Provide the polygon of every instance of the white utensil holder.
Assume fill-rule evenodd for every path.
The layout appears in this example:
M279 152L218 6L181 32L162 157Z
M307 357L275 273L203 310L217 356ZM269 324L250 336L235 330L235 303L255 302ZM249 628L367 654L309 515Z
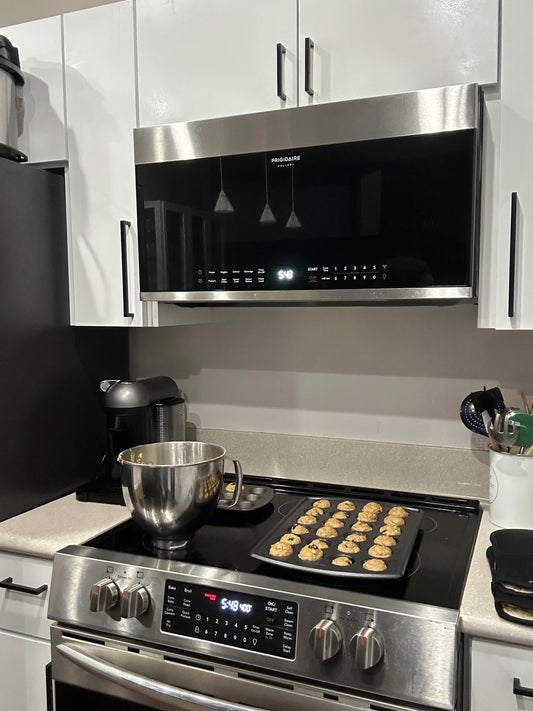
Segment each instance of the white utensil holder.
M506 528L520 528L533 529L533 456L528 456L499 452L489 449L490 472L489 517L494 524Z

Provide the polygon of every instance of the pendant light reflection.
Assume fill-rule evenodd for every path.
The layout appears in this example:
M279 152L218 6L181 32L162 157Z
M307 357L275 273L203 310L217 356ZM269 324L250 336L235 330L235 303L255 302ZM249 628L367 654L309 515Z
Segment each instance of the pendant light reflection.
M271 224L276 222L276 219L269 205L268 185L267 166L267 158L265 153L264 158L265 184L265 206L261 215L259 222L263 224Z
M291 201L292 207L290 215L285 227L289 229L301 228L301 224L295 212L294 207L294 169L291 165Z
M229 200L224 190L223 182L222 159L223 158L219 158L220 170L220 184L221 188L214 208L214 212L223 213L233 213L234 209Z

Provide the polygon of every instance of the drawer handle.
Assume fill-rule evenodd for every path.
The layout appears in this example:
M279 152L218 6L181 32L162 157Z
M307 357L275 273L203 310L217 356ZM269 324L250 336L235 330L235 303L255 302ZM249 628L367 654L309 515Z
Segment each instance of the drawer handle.
M276 47L277 57L277 95L282 101L286 101L287 97L284 88L284 57L286 54L286 48L279 42Z
M8 577L1 581L0 582L0 588L5 588L5 589L28 594L33 595L39 595L47 590L48 586L44 584L36 588L15 584L13 582L13 577Z
M508 317L511 318L515 316L515 282L516 260L517 223L518 194L514 191L511 195L511 209L510 232L510 250L509 273L508 313Z
M528 697L533 697L533 688L524 687L522 686L519 678L513 678L513 694Z

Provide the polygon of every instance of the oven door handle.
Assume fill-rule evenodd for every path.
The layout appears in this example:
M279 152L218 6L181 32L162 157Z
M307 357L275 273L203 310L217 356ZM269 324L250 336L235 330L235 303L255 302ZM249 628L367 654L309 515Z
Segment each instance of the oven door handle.
M95 675L124 687L144 696L157 701L172 699L198 705L205 708L210 708L219 711L266 711L259 708L221 700L199 694L152 679L106 661L102 661L95 656L77 650L65 643L61 643L55 647L57 652L76 665Z

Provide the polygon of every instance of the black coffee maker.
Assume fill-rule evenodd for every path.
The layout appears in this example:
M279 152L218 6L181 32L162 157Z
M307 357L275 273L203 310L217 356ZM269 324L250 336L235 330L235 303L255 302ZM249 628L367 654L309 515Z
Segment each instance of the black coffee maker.
M100 389L104 392L103 405L107 420L107 438L106 450L103 462L103 476L76 491L79 500L115 503L123 503L120 482L120 468L117 464L117 457L119 453L133 446L155 442L185 440L186 409L183 396L173 379L167 376L159 376L134 380L105 380L100 383Z

